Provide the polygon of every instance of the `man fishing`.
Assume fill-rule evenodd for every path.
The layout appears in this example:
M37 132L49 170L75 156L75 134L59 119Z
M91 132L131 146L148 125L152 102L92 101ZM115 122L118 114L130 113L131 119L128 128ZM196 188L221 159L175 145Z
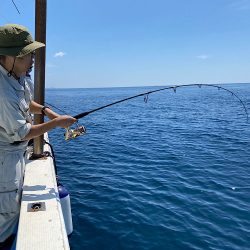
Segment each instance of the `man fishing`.
M61 116L54 112L48 107L43 106L32 100L30 90L25 79L26 73L32 66L34 59L34 51L45 46L45 44L34 41L29 31L24 26L13 24L0 26L0 243L3 242L14 233L15 233L19 217L20 203L25 163L24 162L24 153L27 147L28 140L37 137L54 128L59 127L66 128L72 125L77 119L66 115ZM50 121L36 125L32 125L31 114L43 114L49 117Z

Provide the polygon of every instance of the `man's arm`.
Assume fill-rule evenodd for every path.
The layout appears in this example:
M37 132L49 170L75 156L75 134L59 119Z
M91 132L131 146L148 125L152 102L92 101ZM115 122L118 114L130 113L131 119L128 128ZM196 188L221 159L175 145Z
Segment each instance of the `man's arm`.
M76 120L76 119L70 116L64 115L63 115L44 123L36 125L31 125L31 127L28 133L22 140L29 140L33 138L37 137L47 132L56 127L59 127L66 128L72 125Z
M39 104L34 101L31 101L30 104L29 109L30 107L30 112L34 114L42 114L42 110L43 106ZM46 116L48 116L51 120L60 116L60 115L53 111L49 108L47 108L44 110L44 114L45 112Z

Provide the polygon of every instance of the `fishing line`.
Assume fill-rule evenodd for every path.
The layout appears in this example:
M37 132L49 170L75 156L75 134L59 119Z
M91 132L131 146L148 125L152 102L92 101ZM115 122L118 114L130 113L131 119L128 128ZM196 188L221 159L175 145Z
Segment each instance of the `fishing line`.
M16 9L19 14L21 14L14 1L15 0L12 0L12 2Z
M67 113L63 110L59 108L54 105L51 104L47 102L44 103L52 107L66 115Z
M59 111L63 114L67 115L68 113L63 110L60 108L59 108L56 106L50 103L49 104L46 100L45 104L51 107L52 107L58 111ZM96 126L96 123L92 122L86 122L86 125L89 126ZM81 126L78 121L77 119L76 124L76 125L78 128L81 127Z

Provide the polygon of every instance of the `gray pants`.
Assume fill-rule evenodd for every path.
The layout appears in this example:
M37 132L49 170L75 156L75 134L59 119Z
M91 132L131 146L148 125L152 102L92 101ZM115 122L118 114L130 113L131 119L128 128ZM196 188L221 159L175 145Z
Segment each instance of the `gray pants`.
M0 154L0 242L5 241L11 234L15 233L18 224L20 208L20 204L25 164L23 155L23 151L9 152L10 151L5 152L1 151Z

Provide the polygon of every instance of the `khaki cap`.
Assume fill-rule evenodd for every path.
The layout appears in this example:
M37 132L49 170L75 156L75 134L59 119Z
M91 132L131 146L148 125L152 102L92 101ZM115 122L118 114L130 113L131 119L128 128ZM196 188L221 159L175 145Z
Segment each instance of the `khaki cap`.
M8 25L0 26L0 55L13 56L18 57L22 57L36 50L37 49L45 46L45 44L35 41L33 39L30 33L27 28L21 25L13 24L6 24Z

